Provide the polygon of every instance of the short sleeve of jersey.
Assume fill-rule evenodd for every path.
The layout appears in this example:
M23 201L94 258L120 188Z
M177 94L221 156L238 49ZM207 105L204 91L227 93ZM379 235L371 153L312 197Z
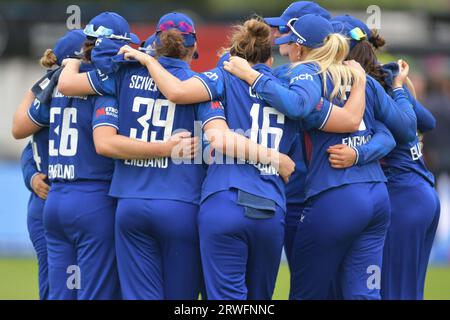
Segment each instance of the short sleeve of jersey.
M200 80L207 90L210 98L210 100L215 100L223 98L224 86L224 70L221 68L217 68L201 73L197 73L194 77Z
M109 126L119 129L118 107L118 103L116 98L111 96L100 96L95 98L95 103L94 112L92 120L92 125L93 129L102 126Z
M28 115L31 120L36 124L41 127L44 127L49 125L49 118L50 108L46 105L40 102L40 100L36 98L31 105L28 110Z
M97 69L87 72L87 76L90 84L93 90L99 95L115 95L116 87L116 83L115 79L114 74L107 75L103 74L100 70Z
M198 105L197 112L197 117L199 121L201 121L203 127L210 121L216 119L221 119L226 120L224 109L224 108L221 102L216 100L217 101L212 101L201 103Z
M329 119L333 106L334 105L327 100L321 98L319 102L311 112L303 119L302 123L302 127L306 130L316 129L321 130L323 129Z

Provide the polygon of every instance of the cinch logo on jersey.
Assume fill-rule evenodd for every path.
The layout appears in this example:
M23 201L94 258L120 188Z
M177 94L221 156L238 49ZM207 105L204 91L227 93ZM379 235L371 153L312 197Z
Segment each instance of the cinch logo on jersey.
M103 116L111 116L117 118L118 118L118 109L113 107L104 107L97 109L96 114L96 116L97 118Z
M214 81L217 81L219 78L218 74L213 72L204 72L203 74L207 76L209 78Z
M299 80L308 80L313 81L313 76L311 74L305 73L294 77L290 80L290 84L291 84Z
M370 141L372 136L370 135L366 136L355 136L347 137L342 139L342 144L344 144L350 147L354 147L366 144L367 143Z
M129 87L130 89L134 89L150 91L154 92L158 91L158 89L155 82L154 82L153 78L146 76L134 75L132 76L131 77Z
M56 164L54 165L49 165L48 170L48 175L49 179L56 179L71 180L75 179L75 169L74 165L68 165Z
M164 157L162 158L144 159L140 159L124 160L124 164L126 165L138 167L148 168L148 167L165 169L168 168L168 157Z
M96 70L98 74L100 79L102 80L100 81L104 81L108 80L109 76L104 73L103 73L98 69Z

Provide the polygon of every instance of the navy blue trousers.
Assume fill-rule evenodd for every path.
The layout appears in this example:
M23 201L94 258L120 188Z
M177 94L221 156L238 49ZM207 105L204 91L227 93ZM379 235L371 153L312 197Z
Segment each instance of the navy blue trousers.
M438 225L440 213L440 204L438 196L435 190L430 184L417 174L411 172L397 175L389 179L388 188L391 204L391 224L388 230L384 252L382 276L382 289L381 293L383 299L405 299L412 300L423 299L425 279L431 249Z
M383 247L389 221L390 211L389 200L386 185L382 183L357 183L334 188L321 193L308 201L297 229L291 256L292 273L291 278L291 299L330 299L330 290L336 280L341 292L343 299L380 299L381 273Z
M50 286L49 299L75 299L84 300L99 299L103 300L112 299L120 299L120 291L114 243L114 228L116 200L108 196L109 184L105 182L85 181L86 182L62 183L53 183L47 199L44 211L44 224L48 250L49 286Z
M34 193L32 192L29 199L28 206L27 225L29 236L35 250L38 262L38 274L39 296L41 300L47 300L49 295L48 271L47 250L47 242L45 237L45 233L43 221L43 214L45 202Z
M136 300L160 300L164 299L177 300L194 300L198 299L202 282L201 265L197 225L198 205L174 200L148 199L119 199L116 216L116 244L118 267L123 299Z
M207 198L201 205L199 215L199 228L202 262L208 299L217 300L253 300L257 299L268 300L272 297L281 257L284 235L284 211L277 205L273 217L262 219L252 218L245 215L245 207L237 203L238 190L229 190L215 193Z

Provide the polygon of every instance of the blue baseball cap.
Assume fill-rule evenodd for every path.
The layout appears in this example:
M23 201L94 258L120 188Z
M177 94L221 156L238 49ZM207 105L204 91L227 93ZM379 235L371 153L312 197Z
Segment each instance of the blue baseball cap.
M371 32L367 25L360 20L356 18L349 15L341 15L343 16L338 16L332 19L332 23L334 30L334 32L342 34L350 39L350 50L359 42L363 40L368 40L371 36Z
M299 1L291 4L283 13L280 17L272 17L264 18L264 20L268 25L276 27L279 26L286 26L290 20L295 18L299 18L307 14L316 14L326 19L330 20L331 16L329 12L325 9L318 5L317 3L308 1Z
M144 41L139 48L139 50L147 53L148 54L152 56L154 56L155 52L155 46L154 44L156 40L156 33L153 33L152 35L147 38L148 39Z
M62 61L67 58L75 58L79 57L82 52L82 48L83 44L86 40L86 37L82 30L77 29L71 30L67 32L64 36L58 39L53 49L53 52L57 58L57 64L61 65Z
M173 29L180 31L184 38L184 45L187 47L193 47L196 41L196 37L195 26L193 20L186 15L182 13L176 12L171 12L161 17L157 25L156 30L156 38L157 44L160 44L159 36L163 32Z
M334 21L339 21L345 23L346 23L354 28L358 27L359 28L367 35L367 39L370 39L372 35L371 31L367 25L362 21L354 17L347 14L345 15L337 16L332 19Z
M311 48L317 48L322 46L324 41L326 37L333 33L333 27L330 21L326 19L319 15L313 14L307 14L297 20L293 25L289 24L288 25L292 32L288 36L281 37L275 40L275 44L279 45L287 43L294 42L306 47Z
M129 24L123 17L116 13L112 12L103 12L92 19L86 26L84 30L85 35L91 37L97 38L100 37L104 37L112 39L123 40L129 41L135 44L139 44L140 42L139 38L135 34L131 33Z

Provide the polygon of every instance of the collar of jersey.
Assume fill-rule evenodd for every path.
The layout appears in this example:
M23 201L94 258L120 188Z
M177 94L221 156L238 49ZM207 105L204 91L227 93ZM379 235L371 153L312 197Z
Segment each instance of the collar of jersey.
M259 72L266 74L270 74L272 73L272 69L268 66L266 64L260 63L255 65L254 64L253 69L254 69Z
M166 57L159 57L158 60L163 66L168 66L181 68L186 69L190 69L190 67L188 63L182 60L174 58Z

